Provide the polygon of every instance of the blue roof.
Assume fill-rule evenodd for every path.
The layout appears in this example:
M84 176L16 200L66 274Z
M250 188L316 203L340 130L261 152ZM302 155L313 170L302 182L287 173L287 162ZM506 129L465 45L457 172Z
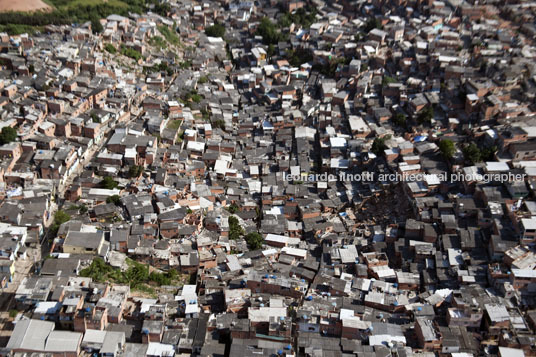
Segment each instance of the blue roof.
M422 142L426 140L427 138L427 136L418 136L414 138L414 142Z

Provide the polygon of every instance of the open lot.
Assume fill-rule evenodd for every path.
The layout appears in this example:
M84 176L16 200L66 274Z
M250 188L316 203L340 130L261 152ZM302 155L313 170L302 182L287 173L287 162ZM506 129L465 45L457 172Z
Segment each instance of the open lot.
M11 0L0 0L0 12L11 11L47 11L51 10L51 7L41 0L19 0L15 1Z

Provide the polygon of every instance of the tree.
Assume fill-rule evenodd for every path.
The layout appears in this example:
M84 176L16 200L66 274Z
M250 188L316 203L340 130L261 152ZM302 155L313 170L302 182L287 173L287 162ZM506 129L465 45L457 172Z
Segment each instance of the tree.
M268 17L263 17L256 31L256 35L262 36L264 45L277 45L280 41L284 40L284 35L281 34L275 25L271 21Z
M80 214L84 214L88 211L88 207L84 204L82 204L78 206L79 212Z
M123 45L121 45L121 54L127 57L134 59L135 61L139 61L142 57L142 54L138 51L131 48L128 48Z
M68 222L71 218L71 216L64 211L60 209L55 214L53 222L50 227L50 230L53 235L56 235L58 231L60 226L64 223Z
M495 154L498 150L497 146L493 145L494 146L485 147L481 149L481 159L484 161L493 161L495 156Z
M117 49L111 44L109 43L105 45L104 49L111 54L113 54L117 53Z
M95 34L101 33L103 31L103 27L99 19L95 17L91 20L91 24L92 32Z
M294 49L296 50L288 50L286 54L287 58L287 59L291 65L297 67L305 63L313 61L313 57L311 52L307 49L299 48Z
M121 201L120 201L121 199L119 195L114 195L107 197L106 202L107 203L112 203L118 206L120 205Z
M242 235L243 235L244 231L242 227L241 227L237 218L233 216L230 216L228 220L229 224L229 239L236 240Z
M430 123L434 116L434 111L432 107L430 106L426 106L418 115L417 120L419 124Z
M129 172L128 173L130 178L136 178L140 176L144 171L144 167L142 166L134 165L129 168Z
M365 25L364 31L367 33L376 28L377 29L382 29L383 27L380 20L376 18L370 18Z
M228 207L228 211L233 214L237 212L239 207L235 204L237 203L234 203L232 204Z
M210 26L205 29L205 34L210 37L219 37L223 38L223 37L225 33L225 26L218 23L213 24L215 25Z
M100 183L100 187L106 189L110 189L108 190L114 189L118 187L118 183L110 176L106 176Z
M225 121L221 119L217 119L219 120L215 120L212 124L214 128L218 128L224 130L225 130Z
M334 77L343 67L351 62L352 58L350 57L332 57L326 65L315 64L312 69L318 71L322 74L329 77Z
M140 263L133 262L132 266L127 269L124 274L126 279L130 284L130 286L134 287L148 280L149 276L149 271L148 267Z
M388 134L387 136L380 138L375 138L372 145L371 150L375 155L379 156L387 149L387 145L384 143L391 138Z
M14 128L7 126L3 128L2 129L0 133L0 144L2 145L15 141L17 138L17 132Z
M397 113L393 118L393 123L401 127L406 127L407 122L407 118L404 114L400 113Z
M247 243L250 250L256 250L261 248L264 242L264 240L261 234L257 232L251 232L246 235L245 239Z
M482 155L481 151L478 146L474 143L470 143L472 144L467 145L462 148L463 155L465 160L473 164L481 161L482 159Z
M443 156L447 159L451 159L456 151L455 146L452 140L446 139L440 141L439 145L439 149Z
M168 3L162 3L158 2L158 3L154 5L153 12L158 14L164 17L168 17L167 16L171 10L171 5Z
M62 210L58 210L55 215L54 219L54 223L58 225L59 226L64 223L68 222L71 218L71 216L64 211Z
M159 286L164 285L169 285L171 284L171 280L166 274L155 272L154 271L149 274L149 280L150 280L158 284Z

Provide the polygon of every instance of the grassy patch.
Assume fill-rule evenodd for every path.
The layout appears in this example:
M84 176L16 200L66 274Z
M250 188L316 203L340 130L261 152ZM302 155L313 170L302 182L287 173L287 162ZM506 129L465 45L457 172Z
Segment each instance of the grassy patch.
M149 39L149 44L152 46L157 47L162 49L166 47L166 43L164 39L162 37L158 36L155 36Z
M11 309L13 310L9 310L9 316L10 318L14 318L18 315L19 311L15 309Z
M182 120L170 120L167 125L167 127L168 129L177 130L179 129L182 123Z
M180 40L176 33L175 33L168 27L164 25L157 26L160 33L161 33L168 42L174 45L179 45L180 41Z
M133 59L137 61L138 61L142 58L142 54L138 51L135 50L131 48L128 48L123 45L122 44L121 50L121 54L125 56Z
M42 27L36 26L17 24L8 24L4 25L0 25L0 32L5 32L9 34L10 35L18 35L26 33L30 34L34 34L35 32L43 30L42 29Z
M111 44L109 43L105 45L104 49L108 52L112 54L113 54L117 53L117 49Z

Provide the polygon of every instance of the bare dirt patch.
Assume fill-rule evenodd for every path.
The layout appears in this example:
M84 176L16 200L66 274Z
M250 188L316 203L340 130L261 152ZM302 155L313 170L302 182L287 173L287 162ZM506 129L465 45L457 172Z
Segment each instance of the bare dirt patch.
M41 0L0 0L0 12L15 11L26 11L30 12L33 11L50 11L51 7Z

